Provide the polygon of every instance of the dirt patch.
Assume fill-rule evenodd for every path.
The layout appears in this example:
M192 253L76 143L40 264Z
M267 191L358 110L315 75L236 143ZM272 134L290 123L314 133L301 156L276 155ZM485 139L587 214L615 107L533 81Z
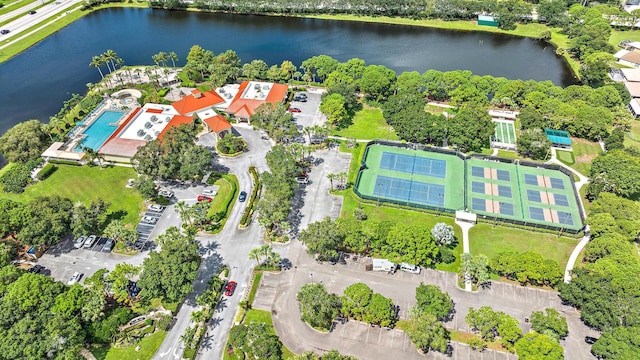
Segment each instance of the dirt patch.
M592 163L592 161L599 155L595 154L585 154L575 157L576 164L577 163Z
M582 143L589 144L593 144L595 143L588 140L580 138L572 137L571 136L571 141L575 143Z

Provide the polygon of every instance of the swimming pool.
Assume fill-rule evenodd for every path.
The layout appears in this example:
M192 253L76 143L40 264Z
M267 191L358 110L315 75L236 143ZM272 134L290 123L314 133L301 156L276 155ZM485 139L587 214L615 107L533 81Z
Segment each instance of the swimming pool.
M117 128L117 126L109 125L117 122L124 114L123 112L111 111L103 111L99 116L83 133L86 136L80 144L76 147L76 151L81 151L81 148L86 147L96 150L98 150Z

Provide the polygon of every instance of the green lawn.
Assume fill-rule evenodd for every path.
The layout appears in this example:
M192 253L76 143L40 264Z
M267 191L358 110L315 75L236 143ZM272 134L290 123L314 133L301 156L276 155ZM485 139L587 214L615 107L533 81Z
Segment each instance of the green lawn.
M275 334L275 330L273 326L271 314L269 311L253 309L247 311L244 321L245 325L251 322L265 323L272 334ZM296 355L283 345L282 348L282 359L288 359L292 358ZM238 349L235 354L229 355L225 350L223 358L224 360L228 360L243 359L243 357L238 355Z
M61 165L57 164L57 170L47 179L27 187L23 194L13 194L0 192L0 197L22 202L28 201L40 196L57 195L68 198L75 202L80 201L87 204L92 200L100 198L111 203L109 210L111 219L122 219L124 223L135 224L140 218L140 213L142 209L142 198L136 190L125 187L129 178L133 178L137 176L133 168L116 166L103 169L99 167Z
M263 274L261 271L256 273L254 278L252 284L247 301L249 305L252 305L256 293L259 286L259 284Z
M569 151L565 151L557 150L556 153L557 159L563 163L569 166L574 165L575 163L575 159L573 153Z
M521 158L518 154L517 152L513 151L502 150L498 150L498 155L496 156L504 158L513 159Z
M576 162L571 167L586 176L589 176L592 161L602 152L600 145L596 142L592 142L582 139L572 138L572 143L573 155Z
M558 238L557 234L543 233L501 226L494 227L489 224L477 224L471 229L469 234L470 242L470 251L472 255L483 254L491 259L500 253L509 251L524 252L532 250L538 252L546 259L552 259L558 262L563 270L573 249L577 245L578 241L573 239L562 237Z
M132 360L142 360L151 359L163 341L168 331L157 331L156 333L144 338L137 344L128 348L118 349L110 347L96 347L91 349L92 354L99 360L119 360L123 359ZM139 351L135 350L137 346L141 346Z
M634 119L631 123L631 131L625 134L625 138L624 143L625 147L635 148L636 150L640 150L640 121Z
M398 138L396 134L386 122L383 116L381 109L368 107L366 106L354 116L352 124L348 128L337 131L335 131L333 135L347 138L366 139L370 140L375 139L382 139L397 140Z

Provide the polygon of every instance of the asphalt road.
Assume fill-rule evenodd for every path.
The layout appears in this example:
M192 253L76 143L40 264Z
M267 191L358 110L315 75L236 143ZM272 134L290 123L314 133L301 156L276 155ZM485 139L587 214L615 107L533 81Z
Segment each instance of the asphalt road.
M44 6L36 11L38 12L32 15L26 14L11 22L1 27L10 30L10 34L0 35L0 41L10 39L19 36L20 33L56 15L65 11L78 3L82 2L82 0L60 0ZM34 7L42 4L38 1L19 9L21 12L26 12L32 8L28 6L36 4Z
M155 355L153 359L180 359L184 348L180 337L190 325L190 315L196 308L195 299L206 287L206 281L225 264L230 268L229 279L237 282L238 286L233 296L229 297L225 296L208 324L208 328L198 354L199 359L220 359L240 301L249 284L252 269L255 264L250 260L248 254L251 249L262 244L262 231L255 220L247 229L237 229L243 212L248 203L236 202L223 230L218 234L196 236L201 246L203 259L194 288L194 292L187 297L176 316L176 322ZM234 130L240 133L250 149L238 157L218 157L217 164L220 169L237 175L241 191L245 191L250 195L253 185L247 169L253 164L260 172L268 168L264 157L271 147L271 142L261 139L261 134L246 127L234 126ZM199 143L206 146L213 146L215 142L211 134L200 136Z

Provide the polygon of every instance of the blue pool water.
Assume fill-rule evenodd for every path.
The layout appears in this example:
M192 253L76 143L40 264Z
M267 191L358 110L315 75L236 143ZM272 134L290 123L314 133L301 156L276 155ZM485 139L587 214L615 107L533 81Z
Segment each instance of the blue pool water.
M117 126L111 126L110 123L116 123L124 114L123 112L111 111L104 111L99 116L83 133L87 136L77 148L75 149L79 151L83 147L88 147L95 150L98 150L117 128Z

